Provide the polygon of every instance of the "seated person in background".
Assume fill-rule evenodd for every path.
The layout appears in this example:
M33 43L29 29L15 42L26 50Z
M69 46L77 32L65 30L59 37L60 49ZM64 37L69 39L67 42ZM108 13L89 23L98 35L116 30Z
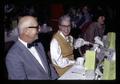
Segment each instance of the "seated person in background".
M52 28L50 26L49 27L47 23L43 23L41 27L41 32L43 33L47 33L52 31Z
M35 42L38 38L38 33L40 30L38 24L38 23L35 17L31 16L24 16L20 18L18 25L18 28L17 26L19 33L18 40L16 42L9 51L6 58L6 65L8 73L8 79L15 80L53 80L58 78L58 76L56 72L50 63L48 63L48 59L47 59L45 54L44 49L41 43L35 43Z
M104 35L105 27L105 22L104 24L105 19L105 15L101 12L97 13L94 17L93 20L95 20L95 21L91 23L84 33L84 37L83 38L87 41L94 43L95 42L94 38L97 36L102 39L103 35Z
M104 49L104 45L102 41L104 36L105 30L105 15L102 10L98 10L100 11L97 11L93 17L93 21L88 27L84 33L83 39L85 39L85 40L90 42L94 44L93 45L92 49L94 49L97 53L97 60L95 61L100 62L100 60L104 58L104 54L103 56L105 50ZM85 51L88 49L91 49L91 47L86 47L85 45L82 49L82 51ZM84 53L86 52L82 52Z
M13 28L15 29L11 30L9 34L7 36L7 32L5 32L5 42L14 41L14 42L17 41L18 36L18 32L17 28Z
M83 33L83 36L82 36L84 40L88 41L94 44L95 43L99 41L100 44L103 46L103 44L104 43L100 42L102 40L104 33L105 29L105 25L104 20L105 22L105 16L103 12L102 11L98 11L98 12L94 14L93 18L93 22L90 23L86 29L85 27L85 31L81 33ZM91 48L93 46L84 46L80 48L82 49L80 50L84 51L83 54L84 54L86 50Z
M71 24L70 17L66 15L62 16L59 18L59 31L58 29L57 33L55 33L50 44L50 48L51 58L53 64L56 70L59 75L60 76L64 74L75 62L73 52L74 47L73 42L73 37L70 35L69 35L71 28ZM81 46L74 45L76 46L75 48L79 47Z

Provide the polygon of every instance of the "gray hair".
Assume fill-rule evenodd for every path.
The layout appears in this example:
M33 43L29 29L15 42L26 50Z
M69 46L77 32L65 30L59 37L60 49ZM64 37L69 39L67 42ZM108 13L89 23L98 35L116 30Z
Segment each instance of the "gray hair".
M31 16L24 16L19 19L18 28L19 35L23 33L23 32L27 27L31 25L32 21L36 19L35 17Z
M26 29L26 27L24 27L24 21L23 23L21 19L20 18L18 25L18 31L19 35L23 33L24 29Z
M67 20L68 21L72 20L71 19L69 15L64 15L60 17L58 23L60 25L61 25L62 21Z

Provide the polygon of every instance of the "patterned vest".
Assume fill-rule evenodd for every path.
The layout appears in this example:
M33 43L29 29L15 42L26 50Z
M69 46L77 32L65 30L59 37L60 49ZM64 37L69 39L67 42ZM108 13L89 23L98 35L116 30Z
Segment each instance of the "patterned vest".
M68 41L67 43L67 40L62 37L59 33L58 31L53 37L53 38L57 39L57 40L59 44L61 49L61 53L64 59L64 57L66 57L71 60L74 60L73 49L73 45L72 47ZM60 68L59 66L54 65L54 66L56 70L59 75L60 76L64 74L71 66L68 66L64 68Z

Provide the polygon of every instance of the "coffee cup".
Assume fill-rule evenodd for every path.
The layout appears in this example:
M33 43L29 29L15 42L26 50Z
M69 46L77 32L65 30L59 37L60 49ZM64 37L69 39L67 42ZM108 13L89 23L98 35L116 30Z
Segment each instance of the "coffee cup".
M78 57L76 61L76 64L82 66L84 65L84 57Z

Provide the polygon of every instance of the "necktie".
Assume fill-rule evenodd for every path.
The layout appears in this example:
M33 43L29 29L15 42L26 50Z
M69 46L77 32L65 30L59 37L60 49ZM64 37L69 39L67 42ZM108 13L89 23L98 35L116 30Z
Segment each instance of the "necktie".
M27 46L29 48L39 45L35 42L31 42L33 43L28 43Z

